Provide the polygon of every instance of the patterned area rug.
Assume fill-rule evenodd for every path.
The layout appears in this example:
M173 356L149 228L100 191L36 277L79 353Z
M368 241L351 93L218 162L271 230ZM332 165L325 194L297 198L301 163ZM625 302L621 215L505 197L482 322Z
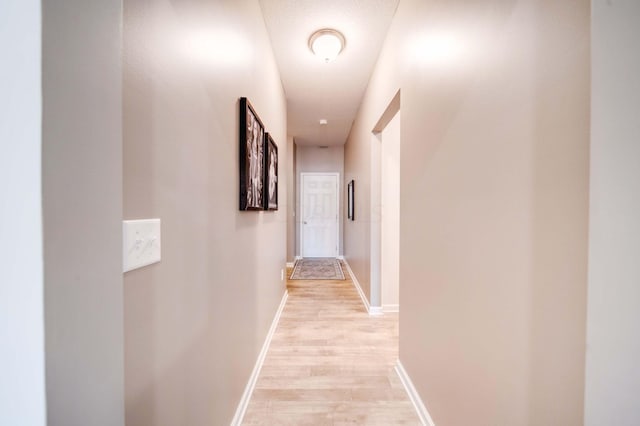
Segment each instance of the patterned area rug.
M339 260L332 258L303 258L305 259L300 259L296 262L292 273L290 279L295 280L344 280L345 278Z

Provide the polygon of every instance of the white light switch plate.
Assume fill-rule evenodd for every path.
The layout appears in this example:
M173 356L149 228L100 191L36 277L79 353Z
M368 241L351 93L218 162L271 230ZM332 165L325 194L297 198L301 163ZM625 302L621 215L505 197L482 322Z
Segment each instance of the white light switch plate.
M161 261L161 223L160 219L146 219L144 220L127 220L123 221L123 272L129 271Z

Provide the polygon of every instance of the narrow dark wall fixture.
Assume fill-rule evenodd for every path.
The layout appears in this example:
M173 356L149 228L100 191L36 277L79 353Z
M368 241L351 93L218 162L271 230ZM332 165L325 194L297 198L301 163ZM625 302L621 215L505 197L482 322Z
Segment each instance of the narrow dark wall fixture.
M265 138L265 145L264 149L265 155L265 162L264 173L265 177L264 192L265 210L278 210L278 148L274 141L269 133L266 133Z
M354 206L354 180L351 180L348 184L348 188L347 192L348 198L348 217L351 221L355 221Z

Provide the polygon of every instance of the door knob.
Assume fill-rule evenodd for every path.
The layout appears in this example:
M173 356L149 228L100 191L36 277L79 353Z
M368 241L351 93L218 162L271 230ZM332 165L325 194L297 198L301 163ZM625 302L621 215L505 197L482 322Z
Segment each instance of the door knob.
M302 223L306 225L308 223L305 221Z

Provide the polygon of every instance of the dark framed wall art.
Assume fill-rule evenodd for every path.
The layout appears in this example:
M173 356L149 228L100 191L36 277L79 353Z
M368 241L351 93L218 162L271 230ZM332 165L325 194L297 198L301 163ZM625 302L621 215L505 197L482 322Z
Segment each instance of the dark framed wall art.
M347 193L348 199L347 201L348 217L351 221L355 221L354 206L354 180L351 180L348 184L347 189Z
M265 210L278 210L278 148L269 133L266 133L265 140L265 181L264 188Z
M239 192L240 210L263 210L265 205L264 195L265 195L264 173L265 161L264 155L265 137L265 129L262 122L247 98L243 97L240 100L239 156L240 164L240 181Z

